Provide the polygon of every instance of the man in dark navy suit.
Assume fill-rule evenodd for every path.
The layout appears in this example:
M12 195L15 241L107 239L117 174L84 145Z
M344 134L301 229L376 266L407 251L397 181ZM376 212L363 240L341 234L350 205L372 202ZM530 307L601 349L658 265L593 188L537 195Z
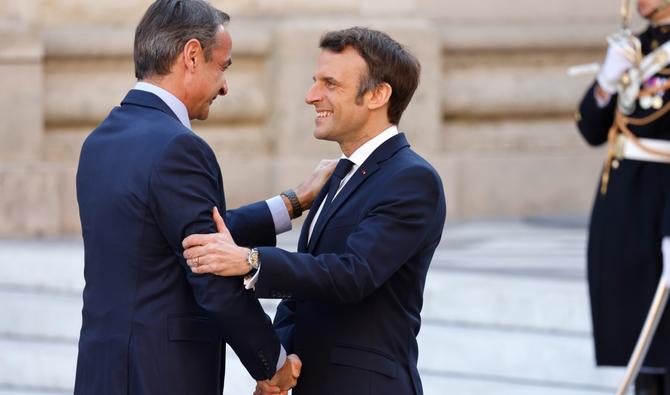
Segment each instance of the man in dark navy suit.
M251 375L258 381L272 380L272 391L278 393L294 385L300 370L300 361L293 355L286 356L271 323L251 291L245 290L241 278L191 274L182 256L182 239L190 234L215 231L211 207L221 207L235 242L242 246L273 246L278 232L290 229L290 217L295 215L291 199L308 206L330 174L324 164L303 185L274 198L226 212L222 178L215 155L206 142L191 131L190 119L207 119L211 102L228 91L225 72L231 63L231 37L226 27L229 17L202 0L158 0L150 6L136 29L134 55L137 85L86 140L82 148L77 177L77 193L85 250L85 285L75 388L75 394L138 394L213 395L223 393L225 343L229 343Z
M254 276L248 285L255 284L256 297L281 298L274 324L286 349L298 353L304 364L300 381L293 391L294 395L329 394L365 395L376 394L423 394L417 366L418 349L416 338L420 328L423 293L428 267L442 234L446 212L445 198L440 177L431 165L410 149L406 137L397 131L397 125L418 84L420 68L418 61L401 46L384 33L363 28L353 28L326 34L320 42L321 51L313 84L305 100L317 110L315 138L336 141L344 154L328 183L318 196L302 229L296 254L272 247L254 248ZM220 234L193 235L184 240L185 256L194 273L214 273L225 276L246 274L250 270L246 255L242 254L225 228L230 222L216 217ZM263 383L257 387L257 393L264 393Z

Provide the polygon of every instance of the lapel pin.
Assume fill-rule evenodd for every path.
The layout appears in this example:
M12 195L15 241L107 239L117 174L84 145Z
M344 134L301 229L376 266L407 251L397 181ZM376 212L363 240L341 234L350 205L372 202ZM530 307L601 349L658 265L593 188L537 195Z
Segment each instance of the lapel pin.
M367 172L366 171L365 169L361 169L361 173L364 177L365 176Z

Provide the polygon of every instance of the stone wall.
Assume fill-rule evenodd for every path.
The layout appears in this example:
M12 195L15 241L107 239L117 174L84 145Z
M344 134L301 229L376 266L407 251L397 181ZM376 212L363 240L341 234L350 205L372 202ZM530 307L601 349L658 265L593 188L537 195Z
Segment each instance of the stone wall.
M591 77L569 78L564 71L569 65L602 60L606 35L618 28L617 6L608 0L541 2L530 0L485 0L469 3L452 0L342 0L335 2L304 0L230 0L212 2L232 15L234 65L229 72L230 95L216 102L210 119L193 127L212 144L222 164L229 207L269 196L299 182L321 158L338 156L335 144L315 141L311 135L314 112L303 100L315 66L318 37L326 30L362 25L385 30L410 48L423 64L422 83L400 126L418 151L434 164L444 179L450 220L587 213L604 151L587 148L573 126L573 112ZM74 180L79 150L83 139L134 84L132 61L133 28L150 2L133 0L24 0L0 4L0 111L0 237L75 235L79 230Z

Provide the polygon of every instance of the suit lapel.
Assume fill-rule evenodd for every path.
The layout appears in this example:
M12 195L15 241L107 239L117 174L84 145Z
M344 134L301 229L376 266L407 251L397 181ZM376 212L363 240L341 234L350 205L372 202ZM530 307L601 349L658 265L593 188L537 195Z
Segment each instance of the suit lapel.
M316 213L321 204L325 198L329 189L330 182L327 182L321 190L314 201L302 226L302 227L298 243L298 252L307 252L307 243L309 232L310 225L313 220Z
M381 164L392 156L399 150L410 145L402 133L391 138L385 142L374 151L356 171L336 196L326 212L321 212L309 240L308 251L312 253L325 227L334 214L349 198L354 191L366 180L379 169ZM302 233L306 233L304 227ZM301 240L303 235L301 233Z

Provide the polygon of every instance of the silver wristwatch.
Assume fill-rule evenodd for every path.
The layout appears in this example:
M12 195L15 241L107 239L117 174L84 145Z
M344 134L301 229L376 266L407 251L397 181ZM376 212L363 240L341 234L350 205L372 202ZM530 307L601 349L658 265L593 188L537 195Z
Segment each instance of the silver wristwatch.
M259 251L255 248L251 248L247 257L247 261L249 265L249 272L245 275L248 277L252 277L258 271L260 263L259 255Z

